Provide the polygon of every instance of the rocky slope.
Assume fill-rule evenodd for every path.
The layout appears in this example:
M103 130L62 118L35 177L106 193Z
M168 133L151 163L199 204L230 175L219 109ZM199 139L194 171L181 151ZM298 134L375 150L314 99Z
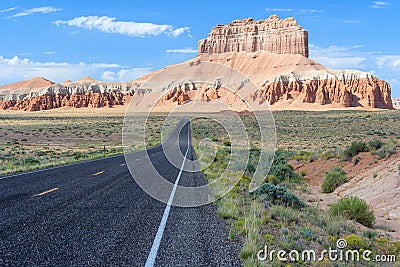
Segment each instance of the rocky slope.
M97 81L89 77L85 77L76 82L66 81L62 84L56 84L52 82L50 86L43 87L39 90L32 90L30 86L36 78L22 82L24 86L18 89L8 89L12 86L5 86L7 91L0 90L0 109L36 111L41 110L45 110L67 106L79 108L84 107L91 107L96 108L105 107L109 107L117 105L123 105L132 95L135 89L139 86L134 83L114 83Z
M266 102L271 105L285 108L303 103L311 105L338 108L353 107L393 109L390 85L369 73L352 70L341 71L331 70L315 62L308 58L307 32L301 28L293 18L281 20L276 16L272 16L266 20L256 21L251 19L237 20L227 25L219 25L213 28L208 37L199 42L199 56L186 62L155 71L132 82L122 83L101 82L88 77L83 78L76 82L67 81L62 84L57 84L40 78L40 84L38 78L20 83L0 87L0 109L38 111L66 106L77 107L107 107L125 104L132 100L137 109L151 106L157 102L160 110L167 110L171 107L184 106L194 100L200 100L204 103L215 99L227 105L215 106L216 110L223 110L227 107L239 110L247 109L242 100L233 92L226 90L226 84L219 83L217 78L210 85L198 84L191 82L182 82L183 72L202 69L208 77L215 75L214 71L221 71L222 68L200 68L209 62L222 64L238 71L247 76L259 89L250 95L245 101L262 104ZM150 87L145 83L164 71L169 73L164 80L169 84L162 88ZM218 74L227 77L231 74L226 71ZM176 66L186 66L186 70Z
M308 48L308 32L300 27L294 18L289 18L282 20L275 15L273 15L265 20L254 20L250 18L240 20L236 20L226 25L218 25L213 28L207 38L200 40L198 44L198 49L199 55L204 54L219 54L229 52L249 52L264 51L277 54L299 54L308 57L309 53Z

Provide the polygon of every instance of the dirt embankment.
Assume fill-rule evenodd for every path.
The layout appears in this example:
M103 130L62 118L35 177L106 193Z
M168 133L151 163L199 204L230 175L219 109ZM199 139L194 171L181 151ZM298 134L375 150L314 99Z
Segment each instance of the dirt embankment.
M369 152L358 154L360 160L356 165L352 162L345 162L338 159L322 160L318 160L308 163L292 161L290 162L297 172L305 172L305 179L309 182L311 191L308 195L304 195L307 201L319 204L322 209L326 209L340 198L351 196L358 196L366 201L374 212L377 221L374 227L378 229L386 229L389 234L397 240L400 240L400 173L399 169L400 163L400 152L391 156L388 158L379 160ZM335 166L341 166L349 178L349 182L339 187L332 194L323 194L321 191L321 185L325 177L325 172L330 170Z

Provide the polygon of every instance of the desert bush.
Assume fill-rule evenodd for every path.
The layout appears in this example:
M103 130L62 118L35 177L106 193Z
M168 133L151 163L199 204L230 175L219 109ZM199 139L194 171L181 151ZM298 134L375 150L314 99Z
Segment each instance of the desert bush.
M366 249L368 248L368 244L367 242L363 240L363 238L355 234L350 234L352 235L344 236L343 239L347 241L347 247L346 249L358 250L362 249Z
M280 183L284 181L295 182L299 182L303 181L302 177L296 173L291 165L289 165L284 151L280 151L278 150L275 154L274 161L271 167L270 173L268 173L276 178L273 180L277 182L275 183Z
M359 223L365 225L363 226L371 227L375 224L375 217L373 213L369 208L368 204L363 200L355 196L351 197L343 198L329 208L328 212L333 215L339 216L340 215L347 219L354 220Z
M340 167L336 166L331 171L327 173L324 181L321 186L322 192L325 193L332 193L336 188L345 183L348 181L347 176L343 170Z
M378 156L379 159L382 159L390 157L391 155L396 153L396 148L392 146L385 146L373 152L373 154Z
M381 148L382 148L383 144L383 142L382 141L378 139L373 139L375 140L372 140L368 142L368 147L369 145L370 150L377 150Z
M264 183L258 188L253 192L251 194L255 196L260 199L270 201L271 203L281 205L288 206L299 209L304 207L306 206L304 202L300 200L297 196L288 192L287 191L286 187L280 186L276 186L268 183Z
M355 141L342 153L344 153L344 157L348 160L352 158L356 155L361 152L368 152L369 150L368 144L366 142L360 141Z
M394 242L387 238L383 237L380 237L376 239L375 244L376 250L378 253L390 255L400 255L400 243L399 241L395 242L397 241Z
M357 165L361 160L361 158L357 156L355 157L354 157L353 161L354 165Z

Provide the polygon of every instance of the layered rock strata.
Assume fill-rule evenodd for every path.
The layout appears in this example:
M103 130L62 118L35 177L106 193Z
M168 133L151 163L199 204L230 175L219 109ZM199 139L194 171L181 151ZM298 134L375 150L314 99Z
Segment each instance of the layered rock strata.
M208 37L199 42L199 56L184 63L190 69L207 62L224 64L246 75L259 89L245 100L273 105L289 105L299 103L307 103L338 108L356 107L393 109L390 84L369 73L352 70L337 71L329 69L308 58L307 31L301 28L293 18L281 20L275 15L265 20L257 21L251 19L237 20L229 24L214 27ZM166 82L170 84L159 93L156 88L140 87L164 70L175 67L170 66L163 69L152 72L132 82L122 83L101 82L88 77L83 78L76 82L67 81L62 84L56 84L43 78L37 78L7 86L0 87L0 109L37 111L67 106L74 107L108 107L125 104L131 101L138 107L142 106L149 107L161 99L159 105L170 106L184 105L197 98L205 102L217 99L240 111L244 109L243 101L217 81L212 85L206 86L193 83L180 83L183 72L178 72L166 78Z
M273 15L265 20L254 20L249 18L241 20L236 20L226 25L218 25L213 27L207 38L200 40L198 44L198 51L199 55L204 54L219 54L229 52L249 52L264 51L277 54L299 54L308 57L309 53L308 46L308 32L298 25L293 17L281 20L275 15Z

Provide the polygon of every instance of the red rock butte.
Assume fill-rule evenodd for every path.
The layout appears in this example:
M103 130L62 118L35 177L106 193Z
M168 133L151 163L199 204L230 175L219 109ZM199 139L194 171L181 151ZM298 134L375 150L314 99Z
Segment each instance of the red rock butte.
M213 27L208 37L198 42L198 56L183 63L190 67L209 62L223 64L241 72L251 79L259 90L245 101L270 104L271 109L310 109L347 108L354 107L366 109L376 108L385 109L393 109L390 85L385 81L379 79L370 73L354 70L332 70L308 58L308 32L299 25L294 18L279 19L275 14L264 20L254 20L250 18L234 21L226 25L218 25ZM158 105L161 110L167 110L173 107L186 105L195 99L207 101L217 99L238 111L245 110L242 99L238 99L235 94L225 88L223 84L216 86L200 84L189 82L175 86L165 94L154 88L140 88L147 81L165 69L171 70L168 82L177 84L182 76L181 72L173 73L174 64L148 74L134 81L121 83L97 81L87 76L75 82L68 81L61 84L55 84L43 78L39 78L0 87L0 109L36 111L69 106L78 108L83 107L111 107L117 105L124 105L132 101L138 108L152 106L162 94L162 99Z
M199 41L198 46L198 51L199 55L206 54L219 54L229 52L249 52L264 51L277 54L297 54L309 57L308 42L308 32L298 25L296 20L292 17L281 20L275 14L264 20L255 20L248 18L241 20L236 20L226 25L218 25L212 28L211 32L208 37Z

